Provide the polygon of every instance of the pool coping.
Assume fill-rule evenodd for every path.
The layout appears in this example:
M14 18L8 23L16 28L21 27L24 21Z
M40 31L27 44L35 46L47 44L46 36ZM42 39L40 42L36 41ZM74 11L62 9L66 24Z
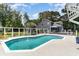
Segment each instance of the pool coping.
M25 36L21 36L9 38L8 39L1 42L3 48L6 53L17 52L31 52L35 51L40 48L53 41L57 41L55 40L52 40L52 39L45 43L44 43L37 47L33 49L29 50L10 50L5 43L6 42L13 39L17 38L28 37L34 37L44 35L51 35L62 36L63 37L62 40L66 39L65 38L64 35L56 34L37 34L39 35L35 35ZM61 40L62 39L58 39L56 40Z

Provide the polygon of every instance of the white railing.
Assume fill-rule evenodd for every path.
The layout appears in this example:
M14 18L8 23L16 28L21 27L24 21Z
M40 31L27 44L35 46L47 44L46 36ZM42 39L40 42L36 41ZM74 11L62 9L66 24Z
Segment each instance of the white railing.
M21 28L17 27L0 27L0 39L5 38L11 37L18 36L30 35L34 35L42 33L49 33L50 32L48 28L27 28L19 27Z
M51 30L51 26L50 28L29 28L17 27L0 27L0 39L5 39L11 37L22 36L31 35L42 34L46 34L46 33L50 34L48 33L53 34L51 33L58 34L64 34L71 35L66 33L71 33L69 32L55 32ZM76 33L76 32L75 31L75 33Z

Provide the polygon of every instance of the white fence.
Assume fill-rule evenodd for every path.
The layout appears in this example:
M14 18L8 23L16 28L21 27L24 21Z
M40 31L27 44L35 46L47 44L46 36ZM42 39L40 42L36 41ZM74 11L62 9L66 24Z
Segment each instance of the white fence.
M47 29L49 28L24 28L20 27L22 28L16 27L0 27L0 39L5 39L6 38L19 36L32 35L40 34L45 33L52 33L56 34L54 33L59 34L71 35L72 35L74 33L74 35L77 35L78 34L76 30L76 32L67 32L68 31L64 32L53 32L55 31L52 32L51 28ZM72 33L72 34L71 34L71 33Z
M0 38L6 38L10 37L19 36L30 35L34 35L42 33L49 33L51 31L49 29L45 28L24 28L12 27L0 27Z

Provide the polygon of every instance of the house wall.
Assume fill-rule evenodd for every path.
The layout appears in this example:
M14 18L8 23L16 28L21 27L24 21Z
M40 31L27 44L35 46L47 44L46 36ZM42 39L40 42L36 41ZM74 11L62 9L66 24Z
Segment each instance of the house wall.
M51 22L49 20L45 19L43 21L42 19L42 23L41 21L37 26L37 28L50 28L51 26Z
M51 21L47 20L49 19L44 19L35 27L38 28L47 28L49 33L50 31L51 33Z

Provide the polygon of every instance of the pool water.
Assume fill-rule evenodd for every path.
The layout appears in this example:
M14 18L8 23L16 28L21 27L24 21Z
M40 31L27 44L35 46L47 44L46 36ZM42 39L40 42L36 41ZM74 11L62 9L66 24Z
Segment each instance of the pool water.
M60 36L48 35L41 35L43 36L31 37L27 37L14 39L10 40L6 42L5 43L10 50L29 50L37 47L49 41L50 40L56 40L64 38Z

